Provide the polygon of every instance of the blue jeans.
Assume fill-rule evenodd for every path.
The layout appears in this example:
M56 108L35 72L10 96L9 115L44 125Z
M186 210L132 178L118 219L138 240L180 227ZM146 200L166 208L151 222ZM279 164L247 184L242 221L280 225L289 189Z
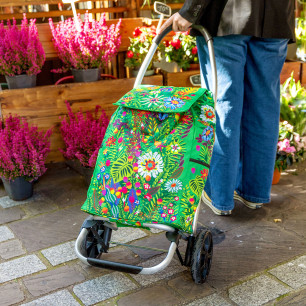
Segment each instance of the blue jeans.
M222 37L214 37L214 45L218 77L218 96L216 110L217 117L216 138L212 156L210 170L205 187L205 191L211 199L213 206L221 210L232 210L234 206L233 194L234 190L246 200L258 203L270 203L270 193L275 161L279 129L280 95L280 87L279 76L286 57L288 39L264 39L240 35L230 35ZM204 37L197 37L197 42L202 78L202 84L207 88L212 89L212 80L207 47Z

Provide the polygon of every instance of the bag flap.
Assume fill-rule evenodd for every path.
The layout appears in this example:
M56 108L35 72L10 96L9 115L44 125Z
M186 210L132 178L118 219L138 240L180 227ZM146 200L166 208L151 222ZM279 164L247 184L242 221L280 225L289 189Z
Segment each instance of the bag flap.
M126 94L118 101L113 105L116 105L134 109L157 112L170 113L175 113L186 112L200 97L205 96L212 98L211 93L207 89L201 88L183 87L163 86L141 85L130 91Z

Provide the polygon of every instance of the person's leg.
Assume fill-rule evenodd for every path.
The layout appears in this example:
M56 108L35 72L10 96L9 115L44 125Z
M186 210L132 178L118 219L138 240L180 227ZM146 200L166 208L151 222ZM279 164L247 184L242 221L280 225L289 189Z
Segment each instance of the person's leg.
M213 206L220 210L225 211L232 210L234 206L233 195L235 187L237 175L239 159L240 126L244 92L243 86L244 82L244 73L247 49L247 42L251 37L238 35L232 35L223 37L214 37L214 45L218 77L218 95L216 111L217 118L215 143L212 156L208 178L205 187L205 191L212 201ZM202 81L206 88L212 89L212 79L207 47L205 40L201 37L197 37L197 44L201 69Z
M267 39L253 38L249 41L247 59L245 70L244 93L244 101L241 126L241 141L239 171L236 192L242 197L248 201L259 203L268 203L270 200L270 193L275 162L279 128L280 96L280 86L279 82L281 70L286 57L287 49L287 40L283 39Z

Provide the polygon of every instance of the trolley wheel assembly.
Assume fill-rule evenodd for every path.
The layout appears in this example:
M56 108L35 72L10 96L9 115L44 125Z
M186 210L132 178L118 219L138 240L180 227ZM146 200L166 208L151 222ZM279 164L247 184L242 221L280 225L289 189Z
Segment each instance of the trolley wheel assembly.
M201 230L196 237L193 249L193 252L191 260L191 274L193 279L195 283L200 284L205 282L209 273L211 267L213 251L213 241L211 232L208 230Z
M87 234L84 240L83 241L83 250L85 250L85 256L91 258L98 258L103 252L103 243L104 225L100 223L97 223L96 225L89 229Z

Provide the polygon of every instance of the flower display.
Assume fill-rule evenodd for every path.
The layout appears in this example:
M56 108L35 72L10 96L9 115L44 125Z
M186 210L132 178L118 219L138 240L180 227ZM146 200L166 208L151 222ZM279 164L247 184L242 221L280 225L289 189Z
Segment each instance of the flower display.
M189 68L190 64L195 63L199 63L196 42L196 38L189 35L189 32L177 32L173 37L171 41L164 41L162 49L165 56L167 62L177 62L178 66L185 70Z
M66 102L68 113L68 119L66 115L61 122L61 126L60 130L65 144L64 150L60 149L65 158L70 159L77 158L84 167L94 167L99 149L103 140L109 120L102 109L100 117L99 114L100 106L96 106L94 115L88 112L85 115L80 111L74 114L68 102ZM113 137L107 140L110 147L114 143L115 139ZM109 164L109 159L106 163L107 167Z
M121 18L116 25L114 24L107 26L106 22L105 15L102 15L99 21L94 20L90 21L88 12L86 13L83 22L79 14L78 17L78 23L80 27L80 30L77 29L75 20L71 18L60 22L55 26L50 18L49 23L53 38L54 45L60 58L64 65L61 69L56 70L55 72L61 72L66 71L71 68L80 69L102 68L106 66L111 59L117 54L121 41L120 27L121 25Z
M50 151L50 138L52 133L52 129L47 130L46 132L42 131L38 131L38 128L34 126L30 126L25 119L18 116L14 116L10 115L1 122L0 131L0 144L1 148L0 153L0 176L8 180L13 180L19 177L24 177L27 181L32 181L44 174L46 170L45 163L46 156Z
M125 62L125 66L134 69L138 69L141 65L150 48L152 44L153 39L156 35L156 27L154 26L148 27L144 26L135 28L132 39L130 37L130 44L128 48L127 55ZM160 58L160 48L158 47L155 53L151 62L148 67L149 70L152 69L154 61L158 61Z
M21 26L17 26L15 18L12 22L7 20L7 27L5 27L3 21L0 24L0 74L10 76L25 74L30 75L36 75L40 72L45 61L45 53L39 38L35 21L35 19L31 19L29 23L25 14L21 22Z

